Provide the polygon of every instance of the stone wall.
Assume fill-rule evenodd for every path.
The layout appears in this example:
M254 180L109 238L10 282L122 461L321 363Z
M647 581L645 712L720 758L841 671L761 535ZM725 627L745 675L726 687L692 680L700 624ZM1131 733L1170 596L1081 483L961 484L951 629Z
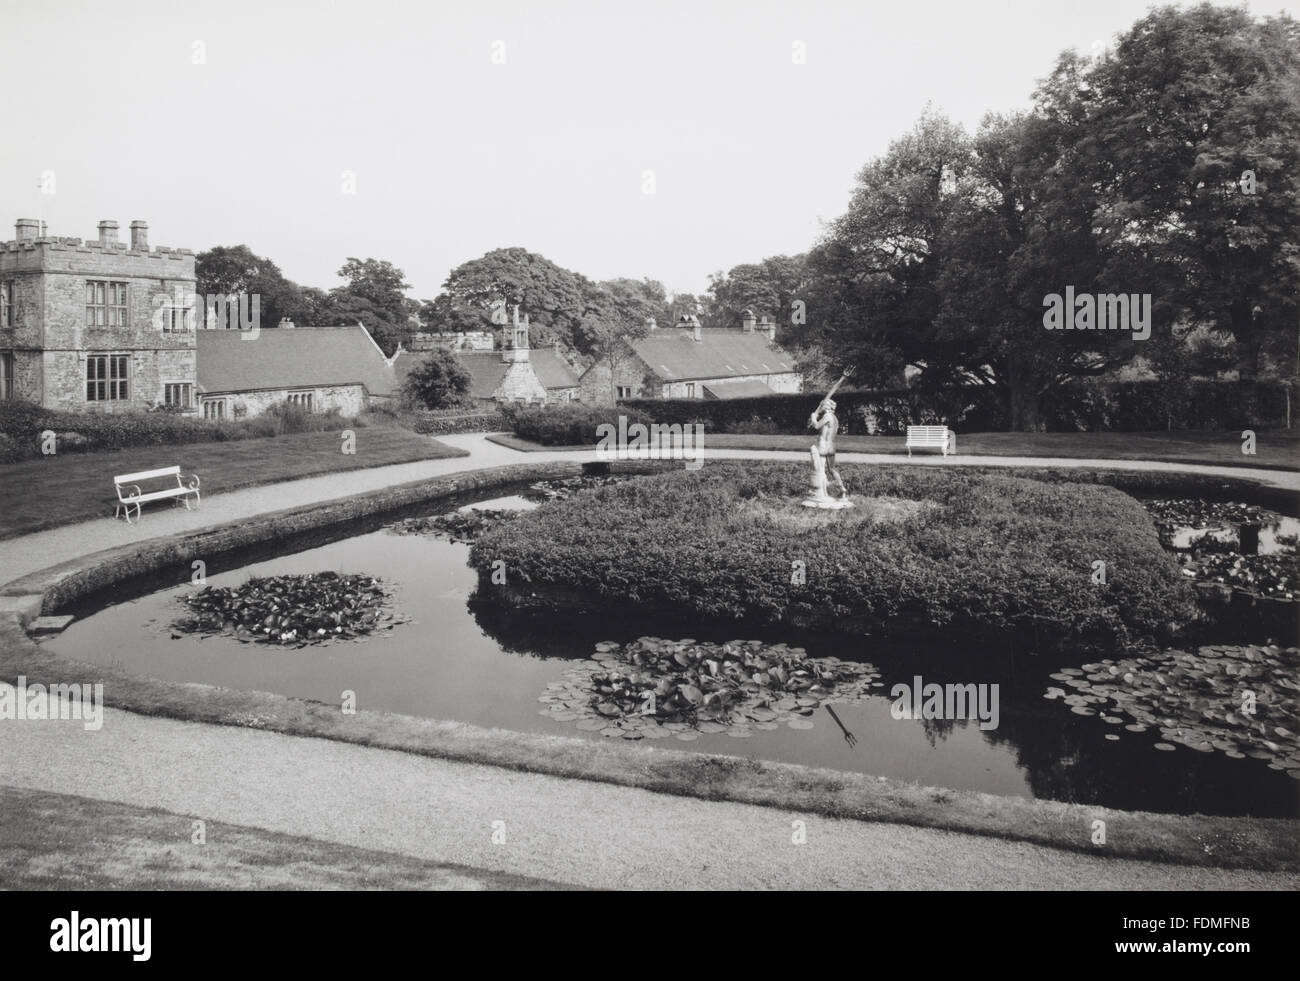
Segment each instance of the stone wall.
M342 417L356 417L366 406L366 395L362 385L344 385L307 388L278 389L230 393L205 393L199 397L203 401L222 399L226 401L225 418L229 419L258 417L273 406L285 403L290 393L312 393L312 412L324 412L337 407Z
M581 376L579 386L580 400L585 403L606 406L614 404L615 398L611 384L611 372L607 363L597 362ZM620 363L614 373L617 385L631 389L631 397L652 397L654 393L647 388L646 369L643 363L635 359L629 359Z

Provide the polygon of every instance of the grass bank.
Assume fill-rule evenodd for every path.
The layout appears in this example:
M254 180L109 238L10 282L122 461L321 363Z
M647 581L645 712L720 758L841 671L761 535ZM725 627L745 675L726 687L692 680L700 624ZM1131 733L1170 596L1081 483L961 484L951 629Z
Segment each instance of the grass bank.
M408 856L205 820L202 844L195 844L193 817L160 810L74 796L0 786L0 881L6 889L31 890L481 890L531 890L569 887L516 875L428 861Z
M372 426L355 430L355 453L344 453L342 432L310 432L236 441L138 447L112 452L61 454L0 466L0 497L6 504L0 512L0 540L99 517L112 520L114 496L113 475L179 465L186 474L198 473L204 496L251 486L331 473L421 460L468 456L464 451L397 427ZM166 501L153 507L171 506Z

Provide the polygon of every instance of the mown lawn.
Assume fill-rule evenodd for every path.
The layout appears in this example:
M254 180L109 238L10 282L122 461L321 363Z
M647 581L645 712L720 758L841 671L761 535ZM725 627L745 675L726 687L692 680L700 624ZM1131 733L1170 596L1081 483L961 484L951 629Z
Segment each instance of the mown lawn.
M0 786L0 888L25 890L248 889L517 890L571 888L521 876L440 863L402 855L210 821L203 828L203 844L195 844L193 818L184 815L87 798Z
M981 455L1153 461L1273 469L1300 470L1300 429L1292 430L1256 430L1256 452L1252 455L1244 454L1241 432L1167 431L1135 433L1015 433L1005 432L958 434L956 450L960 455ZM716 434L705 432L705 449L790 450L806 452L815 440L815 434L797 435ZM842 434L837 437L837 451L907 456L904 436L867 436ZM547 447L510 437L493 436L493 440L520 450L562 450L580 447ZM939 450L915 450L915 456L939 456Z
M65 454L0 466L0 538L10 538L56 526L113 514L114 475L179 465L185 474L196 473L201 477L203 496L255 485L336 472L416 461L468 455L432 438L394 427L364 427L355 430L355 454L344 454L341 433L319 432L226 442L138 447L114 452Z

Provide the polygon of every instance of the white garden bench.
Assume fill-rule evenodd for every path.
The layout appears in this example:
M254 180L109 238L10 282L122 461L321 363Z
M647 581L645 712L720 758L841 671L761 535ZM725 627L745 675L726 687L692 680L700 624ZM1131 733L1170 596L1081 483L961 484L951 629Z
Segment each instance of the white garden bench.
M948 455L950 442L950 434L947 426L908 426L906 432L906 446L909 458L913 448L940 448L944 456Z
M186 482L182 477L179 465L154 470L118 475L113 478L117 497L115 508L115 517L124 517L127 523L131 522L130 513L134 509L138 520L141 516L141 505L147 502L166 499L177 499L189 509L192 496L197 507L200 501L200 478L192 473Z

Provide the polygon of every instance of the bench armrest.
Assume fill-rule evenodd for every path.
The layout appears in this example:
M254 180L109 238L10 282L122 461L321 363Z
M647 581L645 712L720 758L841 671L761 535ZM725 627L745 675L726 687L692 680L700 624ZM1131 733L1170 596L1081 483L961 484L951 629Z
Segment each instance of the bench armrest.
M187 483L187 487L192 490L198 490L201 484L200 477L196 474L191 474Z
M127 501L136 499L142 495L142 490L139 485L123 485L119 484L115 485L118 493L119 500ZM123 498L123 489L130 487L130 492Z

